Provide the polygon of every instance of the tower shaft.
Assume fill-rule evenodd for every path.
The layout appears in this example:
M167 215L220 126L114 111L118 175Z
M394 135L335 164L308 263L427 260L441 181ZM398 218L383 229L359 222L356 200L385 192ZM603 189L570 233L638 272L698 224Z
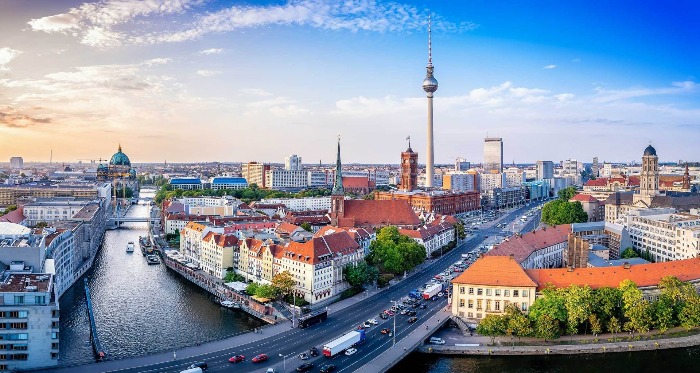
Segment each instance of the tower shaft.
M433 187L434 175L434 151L433 128L433 99L432 94L428 96L428 108L427 131L427 141L426 164L426 178L425 185L427 189Z

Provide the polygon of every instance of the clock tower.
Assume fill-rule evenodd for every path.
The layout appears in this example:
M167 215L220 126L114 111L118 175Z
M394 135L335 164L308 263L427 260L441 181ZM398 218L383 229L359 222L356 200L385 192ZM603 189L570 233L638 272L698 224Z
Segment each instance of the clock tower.
M417 171L418 154L412 150L410 143L410 135L407 139L409 142L407 150L401 153L401 177L400 188L402 191L409 192L415 190L417 186L418 169Z

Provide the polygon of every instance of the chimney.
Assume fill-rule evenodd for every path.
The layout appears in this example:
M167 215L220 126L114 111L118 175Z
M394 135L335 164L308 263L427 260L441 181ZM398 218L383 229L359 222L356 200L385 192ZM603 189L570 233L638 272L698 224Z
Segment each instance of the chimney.
M630 269L631 266L629 262L624 262L623 267L625 269Z
M567 267L567 272L573 272L574 270L574 266L571 266Z

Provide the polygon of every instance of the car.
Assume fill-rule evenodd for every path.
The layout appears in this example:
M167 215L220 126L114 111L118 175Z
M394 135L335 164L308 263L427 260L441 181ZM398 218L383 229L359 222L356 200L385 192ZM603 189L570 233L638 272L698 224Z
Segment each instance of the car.
M407 314L409 316L415 316L417 314L416 311L410 310L412 311L408 311Z
M319 352L317 348L315 347L311 347L309 350L309 355L314 357L319 355Z
M313 363L306 363L299 365L296 369L297 372L306 372L310 370L314 367Z
M378 323L378 321L374 318L370 319L369 318L368 322L373 325L377 325Z
M301 360L305 360L309 359L309 357L307 353L301 353L298 355Z
M266 372L267 373L275 373L275 369L273 368L268 368Z
M195 368L202 368L200 369L205 370L208 368L208 364L205 362L195 362L189 366L190 369Z
M383 328L381 331L382 334L389 334L391 331L391 329L387 328Z
M443 345L445 344L445 340L441 338L437 337L431 337L430 339L430 343L433 344Z
M360 324L357 328L357 330L364 330L365 328L363 324Z
M345 355L350 356L356 353L357 351L357 349L355 348L350 348L345 351Z
M245 359L244 355L235 355L230 358L229 357L229 362L232 363L236 363L244 361Z
M413 316L415 317L411 317L408 319L408 323L415 323L417 321L417 317Z
M385 313L389 316L394 316L395 314L394 312L390 310L386 310Z
M373 324L368 321L366 321L363 323L363 327L366 328L370 328Z
M384 319L388 319L389 316L385 313L380 313L380 318Z
M405 315L409 312L405 309L402 309L400 312L401 315Z
M425 309L428 307L424 304L421 304L420 307L420 309Z
M321 365L320 372L323 373L328 373L332 372L336 370L336 366L332 364L327 364L322 366Z
M251 360L254 363L258 363L263 362L268 360L268 356L265 354L260 354L256 356Z

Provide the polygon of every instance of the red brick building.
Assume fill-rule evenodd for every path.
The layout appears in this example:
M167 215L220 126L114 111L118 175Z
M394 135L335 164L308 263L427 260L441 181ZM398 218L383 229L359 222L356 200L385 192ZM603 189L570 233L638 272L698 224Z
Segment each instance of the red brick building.
M394 200L405 201L416 211L422 211L449 215L453 215L480 209L480 193L475 191L461 192L434 191L428 192L383 192L375 191L375 200Z

